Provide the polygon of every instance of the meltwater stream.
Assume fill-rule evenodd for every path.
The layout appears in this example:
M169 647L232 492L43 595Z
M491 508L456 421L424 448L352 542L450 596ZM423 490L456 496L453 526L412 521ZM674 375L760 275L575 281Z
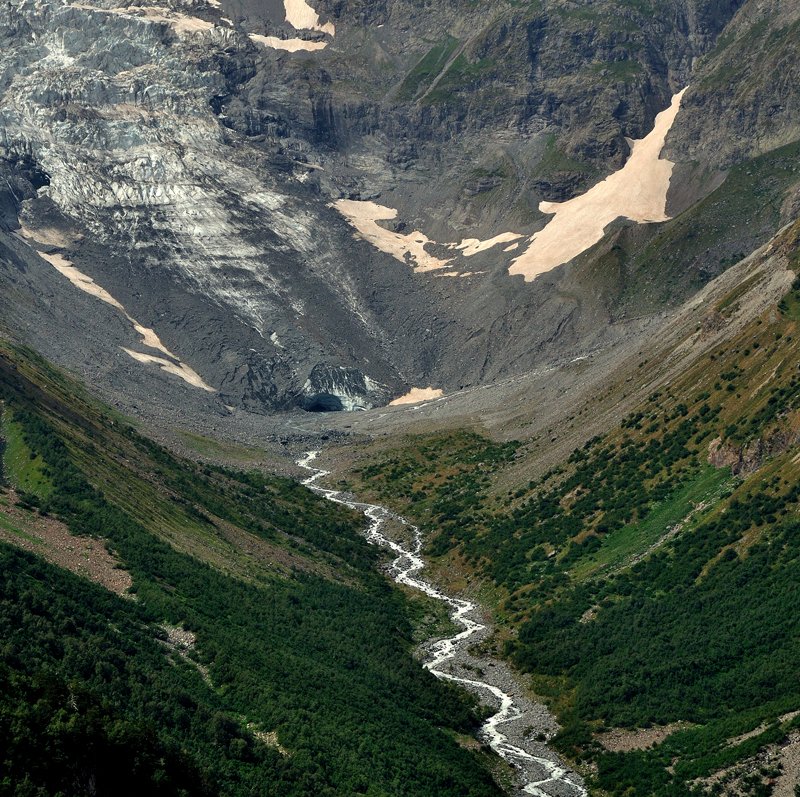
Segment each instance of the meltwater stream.
M543 742L529 739L531 727L543 730L553 730L553 720L542 707L530 702L519 692L504 665L498 662L482 662L491 672L491 682L454 674L453 670L469 658L467 648L487 637L491 629L477 619L481 617L480 607L469 601L450 597L418 576L426 565L421 555L422 537L419 529L382 506L358 502L341 492L316 486L316 482L330 473L312 466L319 452L310 451L296 463L312 473L302 483L329 500L363 512L371 521L365 535L369 542L390 549L396 556L391 566L391 574L395 581L420 591L451 606L451 619L464 629L457 635L434 642L428 649L429 659L424 666L436 677L461 684L479 694L499 710L482 725L479 735L499 755L514 767L522 784L519 793L546 797L586 797L587 793L579 775L569 770ZM382 530L388 520L395 520L408 528L412 542L408 548L386 536ZM480 678L488 677L480 668Z

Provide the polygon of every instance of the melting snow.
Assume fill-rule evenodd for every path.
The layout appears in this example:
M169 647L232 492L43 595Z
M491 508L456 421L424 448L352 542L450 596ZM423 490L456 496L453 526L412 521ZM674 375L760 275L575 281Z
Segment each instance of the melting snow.
M113 296L100 286L96 284L92 278L82 273L60 254L47 254L41 252L37 253L71 282L74 286L87 293L116 308L124 313L125 309Z
M473 238L464 240L457 245L451 244L449 248L460 250L465 257L469 257L494 247L495 246L517 240L523 237L520 233L507 232L496 236L493 238L483 241Z
M442 389L436 389L432 387L426 388L413 388L406 394L390 402L389 406L397 406L417 403L440 398L444 395Z
M529 281L575 258L602 239L606 226L617 218L624 217L640 223L661 222L669 220L666 210L666 201L674 164L660 157L666 137L678 114L685 89L673 97L671 105L657 116L652 132L643 139L631 142L632 152L624 167L601 182L582 195L562 203L542 202L539 210L554 216L545 228L533 236L527 250L513 261L508 273L522 276Z
M397 217L398 211L370 201L362 201L339 199L333 205L349 222L357 230L361 237L381 251L391 255L403 263L411 262L415 272L426 272L442 268L452 261L437 258L426 251L425 246L433 242L418 230L408 234L393 232L380 226L377 222L391 220Z
M529 281L575 258L602 239L607 226L621 216L639 223L667 222L666 204L674 163L660 157L666 138L679 112L684 90L674 96L669 107L657 115L653 130L643 139L631 142L631 155L624 166L584 194L562 203L542 202L539 210L554 216L547 226L530 238L524 251L511 262L509 275L522 275ZM372 202L341 199L332 204L357 231L358 235L378 249L411 266L418 273L453 267L453 259L440 259L426 251L426 245L436 243L419 231L403 234L384 229L378 222L395 219L399 211ZM513 252L520 247L522 234L506 232L484 241L472 237L446 246L468 258L496 246L506 244L503 253ZM437 276L466 276L450 270Z
M284 6L286 17L286 21L296 29L301 30L307 29L319 31L327 34L333 37L335 34L335 27L333 23L329 22L321 26L318 14L305 0L284 0Z
M427 252L425 247L429 244L437 244L423 233L417 230L407 234L397 233L380 226L377 222L396 219L398 210L369 201L361 201L340 199L331 205L340 212L357 231L362 238L380 250L391 255L401 262L411 264L415 272L420 273L444 268L453 262L453 258L441 259ZM446 244L447 248L458 251L465 257L470 257L496 246L522 238L521 233L505 232L485 241L474 238L463 239L460 243ZM456 277L465 276L456 271L448 271L436 276Z
M200 388L208 392L216 392L214 389L207 385L195 371L185 364L179 361L177 362L156 356L134 351L124 347L120 347L131 357L138 362L145 364L158 364L163 371L179 377L192 386Z
M284 0L285 20L297 30L306 30L322 32L331 37L335 37L335 26L331 21L321 25L317 12L304 0ZM265 36L257 34L249 34L251 40L271 48L283 50L289 52L308 51L308 52L321 50L327 47L328 41L309 41L299 38L283 39L273 36Z
M287 39L283 39L273 36L266 36L255 34L249 34L250 39L271 48L284 50L288 52L309 51L314 51L321 50L327 47L327 42L309 41L297 38Z
M143 326L130 316L122 304L90 277L81 272L60 254L49 254L37 251L38 255L49 263L76 287L88 294L108 304L121 312L140 336L144 346L160 352L171 359L139 353L123 347L124 351L140 363L154 363L159 365L163 370L178 376L189 384L209 392L216 392L214 388L210 387L192 368L185 364L164 345L154 330ZM34 237L26 229L23 234L27 238Z

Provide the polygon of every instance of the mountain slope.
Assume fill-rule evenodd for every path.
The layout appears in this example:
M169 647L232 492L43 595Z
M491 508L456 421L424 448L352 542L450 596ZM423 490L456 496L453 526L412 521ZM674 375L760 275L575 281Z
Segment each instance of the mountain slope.
M584 442L546 469L548 439L526 436L501 446L481 436L445 432L372 443L376 453L363 455L350 480L353 489L393 501L424 523L433 535L429 553L442 559L443 578L482 577L494 598L503 630L495 641L531 678L532 689L554 703L564 727L557 741L565 752L592 765L597 794L685 795L709 793L764 794L791 787L790 756L796 745L799 699L796 678L798 477L797 270L800 265L800 227L796 221L758 254L735 267L667 323L670 333L654 336L650 346L606 377L607 391L588 402L562 400L561 417L602 416L604 407L625 406L625 391L635 391L621 424L610 416L599 434L586 441L588 426L578 427ZM656 730L622 733L619 727Z
M427 602L401 597L387 586L354 514L324 503L288 479L184 460L151 441L47 360L66 368L157 433L208 459L272 463L288 472L307 441L325 442L349 488L395 506L425 525L437 573L456 590L472 583L497 617L494 653L503 652L560 717L559 750L579 764L598 795L790 794L798 745L797 637L800 293L796 0L505 0L501 2L169 0L165 5L11 0L0 17L0 318L0 594L3 793L337 794L491 795L500 792L488 772L496 763L469 738L479 719L473 701L419 669L411 643L445 621ZM375 411L416 385L441 399ZM554 237L554 261L528 270L525 258ZM596 232L559 226L581 202ZM359 409L356 417L319 417L326 412Z
M763 48L762 27L790 56L791 20L780 2L763 8L740 2L598 3L446 3L430 8L399 0L376 4L222 2L121 7L102 1L78 4L55 0L36 8L14 2L3 21L2 168L4 319L22 339L132 406L163 396L162 411L186 402L202 412L346 409L380 405L411 387L433 384L446 390L488 382L625 340L649 319L774 233L772 221L746 235L725 227L714 247L699 247L676 295L666 287L621 319L617 304L650 292L637 262L626 285L615 282L606 239L580 261L523 284L507 272L545 222L539 202L572 198L624 164L629 152L626 138L643 138L675 93L691 84L666 152L676 164L669 206L682 211L722 183L727 167L796 140L791 80L769 84L762 70L754 78L765 101L787 110L768 117L724 84L726 59ZM746 116L753 145L722 156L726 127L712 128L724 102L726 120ZM669 257L669 244L655 224L632 228L633 253L646 248L647 262ZM342 200L354 204L383 247L360 240L357 219L342 213ZM790 196L788 178L763 201L741 208L742 216ZM699 235L705 220L698 215L689 232Z
M360 520L353 512L330 505L289 480L196 465L177 459L141 436L32 353L2 344L0 367L5 483L0 511L2 571L2 722L4 794L141 793L286 794L398 793L397 772L403 772L403 794L491 795L499 792L474 753L461 749L453 738L476 723L471 702L424 671L411 656L410 615L428 611L427 606L410 607L378 574L374 550L359 536ZM12 542L44 553L53 524L67 525L73 548L88 536L105 545L130 577L131 589L121 596L13 547ZM130 776L121 785L120 768Z

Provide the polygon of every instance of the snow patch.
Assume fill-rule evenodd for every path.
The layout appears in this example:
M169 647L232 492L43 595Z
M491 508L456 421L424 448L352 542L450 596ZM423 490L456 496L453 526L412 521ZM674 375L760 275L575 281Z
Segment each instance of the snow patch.
M376 222L392 220L397 217L398 211L370 201L362 201L341 199L333 203L333 207L340 212L357 231L364 240L403 263L411 264L414 270L419 273L436 270L444 267L452 261L437 258L426 251L426 245L434 243L418 230L407 235L387 230Z
M544 229L534 235L526 251L514 260L509 270L510 275L522 275L527 282L575 258L601 240L608 224L621 217L640 223L664 222L670 219L665 209L674 163L660 158L666 139L679 111L685 89L673 97L670 107L657 115L653 131L642 140L630 141L632 152L624 167L596 185L584 194L562 203L541 202L539 208L542 212L552 214L553 218Z
M331 22L321 24L317 12L304 0L284 0L285 20L295 29L321 32L333 38L335 34L335 25ZM304 51L309 52L325 49L328 45L328 41L309 41L298 38L282 39L275 36L267 36L256 34L249 34L250 39L255 42L271 48L292 52Z
M441 269L453 263L453 258L445 259L437 258L426 250L427 245L437 243L418 230L406 234L390 231L381 226L376 222L394 220L399 213L396 209L383 206L371 201L339 199L331 205L342 214L357 231L358 235L381 251L389 254L404 264L410 264L415 272L420 273ZM506 232L487 240L468 238L458 243L443 244L449 249L460 252L464 257L470 257L499 245L523 238L522 233ZM436 276L445 276L456 277L465 276L456 271L449 271ZM469 272L470 276L476 272Z
M255 34L249 34L250 39L257 43L259 43L271 48L283 50L289 52L308 51L308 52L321 50L327 47L327 42L309 41L297 38L287 39L283 39L273 36L266 36Z
M216 392L214 388L208 386L193 369L179 360L161 341L155 331L140 324L128 313L122 304L90 277L81 272L60 254L50 254L36 251L38 255L68 279L74 286L120 311L130 323L141 338L143 345L160 352L170 359L144 354L123 348L126 353L139 362L157 364L165 371L179 377L189 384L209 392Z
M493 238L483 241L474 238L464 239L460 244L450 244L448 248L460 250L464 257L470 257L494 247L498 245L515 241L523 237L522 234L507 232L498 235ZM508 252L508 249L503 250Z
M444 394L442 390L431 387L425 388L413 388L406 394L390 402L388 406L398 406L412 404L435 399L441 398Z
M134 351L125 347L121 347L123 351L136 361L145 364L156 364L164 371L173 375L177 376L192 386L202 389L208 392L216 392L213 387L208 386L194 370L180 361L176 362L168 359Z
M284 0L284 6L286 17L286 21L296 29L301 30L313 30L325 33L332 37L335 36L335 25L331 22L321 25L317 12L304 0Z
M38 252L39 256L51 265L64 276L76 287L88 294L93 296L125 313L124 307L113 296L100 286L90 277L82 273L60 254L50 254Z
M527 282L573 259L601 240L609 223L622 217L642 224L667 221L666 204L674 163L660 157L666 138L679 112L685 89L673 97L671 105L656 116L653 130L642 140L630 141L631 155L624 166L584 194L562 203L540 202L539 210L554 217L545 227L530 238L524 251L511 262L509 275L522 275ZM332 204L357 231L358 235L378 249L413 267L419 273L441 269L453 263L453 259L443 260L428 253L425 246L436 243L420 231L404 234L387 230L377 222L396 219L398 211L373 202L341 199ZM499 245L510 244L502 249L505 254L518 250L523 235L506 231L486 241L468 237L459 243L445 244L448 248L470 257ZM456 272L449 271L439 276L456 276Z

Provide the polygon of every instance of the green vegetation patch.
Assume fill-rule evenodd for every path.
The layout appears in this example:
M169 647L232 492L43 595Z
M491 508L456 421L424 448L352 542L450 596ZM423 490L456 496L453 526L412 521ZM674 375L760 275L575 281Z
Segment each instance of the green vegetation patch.
M534 177L548 177L563 172L581 172L591 174L596 172L595 168L572 158L562 151L558 146L555 134L551 134L547 139L542 157L536 165L532 173Z
M408 74L401 85L397 96L400 101L411 101L420 94L441 72L459 45L459 40L449 35L429 50L426 54L413 68Z
M687 522L693 519L693 515L717 503L724 488L732 484L729 469L704 465L698 470L697 475L653 509L645 519L638 523L628 525L606 538L597 551L586 556L572 569L571 574L576 581L580 581L601 571L617 568L630 563L635 557L644 555L670 536L681 531Z
M480 437L451 435L428 456L424 487L377 465L360 470L368 485L378 479L386 496L400 483L410 511L432 534L431 552L450 556L455 552L498 591L500 639L517 666L530 674L535 691L551 702L564 728L553 741L571 758L592 761L597 768L593 786L605 794L632 797L692 797L691 782L752 758L767 745L781 744L790 728L778 718L800 708L796 663L800 658L800 463L796 441L800 424L800 373L796 288L792 288L780 304L780 314L771 308L673 382L652 394L614 430L574 451L568 461L503 497L493 491L493 478L470 483L482 495L453 502L453 486L489 443ZM650 750L608 753L594 739L599 728L664 726L681 720L698 726L680 731ZM759 288L759 278L752 277L722 300L723 311ZM759 776L751 782L752 794L767 794L768 778ZM526 449L515 451L515 472ZM386 461L401 461L395 451Z
M29 448L25 441L22 425L15 419L12 411L7 408L0 413L0 433L4 441L2 461L4 478L23 495L27 494L39 498L45 498L52 492L52 485L45 473L43 460Z
M186 446L204 457L221 459L245 463L256 462L264 460L265 452L259 449L234 443L229 441L222 441L185 430L180 430L179 435Z
M369 463L355 472L361 482L368 483L372 491L380 497L400 499L404 503L413 501L415 506L425 511L434 511L441 506L441 501L471 502L472 494L480 492L480 486L488 485L490 476L497 467L512 460L519 444L515 442L497 443L474 432L460 431L406 437L389 458Z
M779 309L782 314L789 319L795 321L800 321L800 275L794 281L791 290L780 300Z
M796 164L800 153L799 141L732 168L721 186L705 198L671 221L653 227L651 231L639 229L621 239L625 252L624 263L625 277L621 284L620 302L638 312L661 307L700 288L709 279L710 269L725 270L772 237L779 223L781 206L787 190L797 182ZM738 242L731 238L731 230L737 230ZM664 286L652 291L653 284ZM642 285L650 286L645 294Z
M415 661L407 601L376 570L377 551L361 537L362 517L286 480L198 465L178 459L126 426L101 420L102 408L47 391L48 378L33 359L5 346L0 352L0 398L13 415L22 442L52 487L37 505L67 524L72 533L102 537L131 574L136 601L121 599L96 585L0 544L0 794L44 796L58 793L240 795L337 797L343 794L495 797L499 794L478 753L459 747L454 735L474 733L479 721L474 698L436 679ZM243 547L252 548L251 539L275 541L275 562L254 562L242 550L239 565L252 571L227 572L222 561L204 559L207 548L188 553L162 539L128 506L133 497L113 483L93 484L100 474L121 476L127 458L130 484L158 484L162 502L172 503L212 536L250 534ZM163 626L184 628L196 641L182 650L169 640ZM309 564L336 561L347 575L336 582ZM287 755L252 733L252 726L274 734ZM81 441L95 446L88 457L78 452ZM280 556L290 556L291 567L280 567Z
M459 91L485 78L488 73L495 68L496 62L489 58L478 59L474 61L469 59L466 54L462 52L454 59L441 79L436 86L429 94L425 101L429 103L446 102L455 98Z
M2 507L0 507L0 529L4 530L31 543L38 545L43 544L40 540L21 529L16 523L12 523L2 512Z
M347 530L360 521L358 513L325 502L292 480L197 463L174 457L81 393L80 387L67 384L33 353L0 348L0 388L14 399L6 404L6 420L13 418L17 426L6 452L23 451L22 464L33 463L37 477L50 488L25 491L25 502L47 509L55 480L62 484L65 491L79 490L67 480L79 477L132 520L173 547L243 580L269 581L290 575L295 568L348 580L353 568L374 560L374 553L353 540ZM100 528L88 533L104 534Z

